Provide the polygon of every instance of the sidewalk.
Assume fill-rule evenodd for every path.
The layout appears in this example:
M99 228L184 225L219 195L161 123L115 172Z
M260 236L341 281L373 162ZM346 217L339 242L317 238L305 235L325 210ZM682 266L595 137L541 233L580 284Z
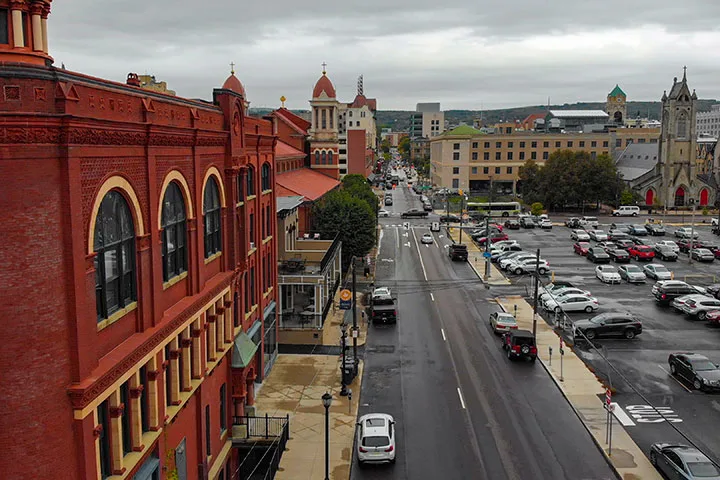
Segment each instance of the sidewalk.
M620 477L624 479L661 480L661 476L651 464L641 449L634 442L619 422L613 422L612 453L608 452L607 446L605 442L606 430L605 420L606 414L600 395L604 395L605 389L585 364L569 347L565 346L564 350L562 378L560 372L559 337L554 331L542 318L538 317L536 338L539 360L570 404ZM496 297L497 302L505 311L513 313L516 305L517 309L516 317L519 328L532 331L532 321L533 313L531 305L520 296ZM551 365L548 356L550 345L554 353Z
M340 346L341 326L343 321L348 324L347 335L348 345L352 345L352 310L342 310L336 307L329 312L322 330L322 345L331 346ZM357 317L357 321L359 333L357 342L358 346L364 345L366 341L368 327L366 319L362 314L365 309L362 303L363 294L358 292ZM340 304L339 293L341 289L338 289L334 300L336 305Z
M467 246L468 250L468 262L477 275L481 280L485 281L485 267L486 261L483 257L483 253L467 234L463 234L463 240L468 239L464 242ZM495 265L490 262L491 273L489 279L485 282L491 285L510 285L511 283L501 272ZM448 236L454 243L458 243L459 237L459 229L455 227L447 227Z
M349 387L352 391L352 400L339 396L340 386L340 357L325 355L293 355L283 354L277 358L271 374L265 381L256 399L256 415L290 416L290 435L275 478L279 480L315 480L325 477L325 412L321 398L326 391L334 395L330 410L329 471L331 480L349 480L355 429L363 368L363 361L359 363L358 374Z

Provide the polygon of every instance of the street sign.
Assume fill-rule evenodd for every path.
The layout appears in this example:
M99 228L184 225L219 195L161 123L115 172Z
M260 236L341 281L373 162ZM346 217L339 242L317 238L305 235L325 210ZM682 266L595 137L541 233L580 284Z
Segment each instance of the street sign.
M610 388L607 388L605 394L605 402L608 407L608 409L612 402L612 393Z
M489 252L484 252L483 255L484 258L491 258L491 253Z
M340 293L340 310L348 310L351 308L352 300L352 292L348 289L343 289Z

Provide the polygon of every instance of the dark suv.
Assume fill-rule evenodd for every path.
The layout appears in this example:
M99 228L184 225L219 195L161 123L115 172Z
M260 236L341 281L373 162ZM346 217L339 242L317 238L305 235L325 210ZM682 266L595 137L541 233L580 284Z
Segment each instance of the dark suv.
M642 324L639 318L630 313L624 312L609 312L600 314L588 320L579 320L574 322L573 327L573 336L576 338L585 338L592 340L597 337L606 336L621 336L630 340L642 332Z
M502 347L506 351L508 359L513 360L519 358L528 359L535 363L537 356L537 349L535 339L531 331L524 330L513 330L502 335Z
M468 257L468 252L467 245L463 244L451 244L448 250L448 254L450 258L454 261L456 260L467 261Z
M671 280L657 282L652 289L652 293L659 304L665 306L669 305L674 299L684 295L695 294L701 294L702 292L690 285L684 282Z

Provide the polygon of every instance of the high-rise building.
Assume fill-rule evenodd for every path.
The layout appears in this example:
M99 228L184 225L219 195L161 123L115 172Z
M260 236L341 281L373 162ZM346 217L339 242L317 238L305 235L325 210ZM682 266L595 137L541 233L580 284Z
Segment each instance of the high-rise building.
M409 136L411 140L418 138L431 138L441 134L445 131L445 122L444 113L440 109L440 102L434 103L418 103L416 106L416 111L411 114Z

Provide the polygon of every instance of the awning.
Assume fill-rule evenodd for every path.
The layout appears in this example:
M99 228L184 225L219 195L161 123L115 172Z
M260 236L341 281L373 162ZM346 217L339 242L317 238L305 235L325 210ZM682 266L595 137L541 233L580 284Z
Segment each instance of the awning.
M263 313L263 319L267 319L272 313L273 315L276 307L276 303L273 299L264 310Z
M244 368L250 364L256 351L257 351L258 347L246 333L242 331L235 339L233 349L231 366L234 368Z

